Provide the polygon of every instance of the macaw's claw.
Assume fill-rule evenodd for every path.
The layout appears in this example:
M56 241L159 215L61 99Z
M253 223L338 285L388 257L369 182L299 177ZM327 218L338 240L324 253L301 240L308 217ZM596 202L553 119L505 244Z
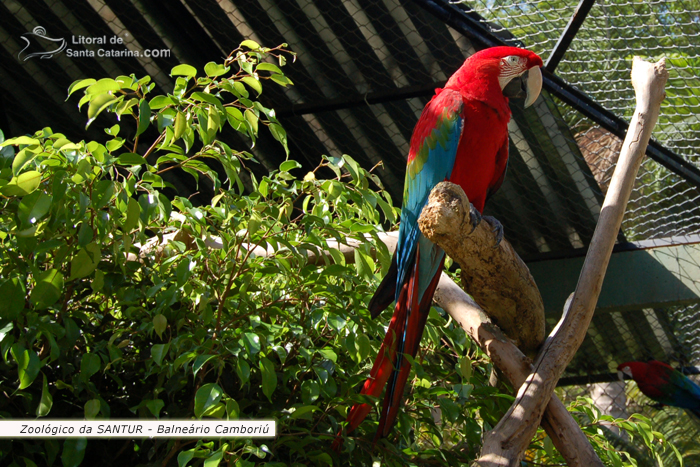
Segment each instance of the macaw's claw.
M500 244L504 237L504 229L501 223L495 217L491 216L482 216L493 228L492 230L495 234L496 242L493 248L495 248Z
M470 225L472 226L472 230L470 231L470 235L475 230L480 223L482 219L482 216L480 212L471 204L470 205Z

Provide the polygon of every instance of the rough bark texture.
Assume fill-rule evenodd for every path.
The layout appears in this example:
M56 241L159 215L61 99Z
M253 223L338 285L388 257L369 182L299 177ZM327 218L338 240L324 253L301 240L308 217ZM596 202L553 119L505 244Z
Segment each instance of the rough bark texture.
M432 191L419 219L419 227L425 236L445 250L461 267L461 277L464 290L471 295L492 320L524 352L534 357L537 349L544 341L545 333L544 307L540 293L527 267L505 238L496 246L492 225L483 220L474 230L470 223L469 202L462 188L450 182L441 182Z
M515 387L520 387L533 368L531 360L521 352L503 332L491 322L480 306L443 272L433 300L444 309L489 356L494 364L510 382ZM570 467L599 467L603 466L585 435L562 403L556 396L552 396L547 406L541 424Z
M635 56L632 72L632 81L637 99L637 105L613 176L602 209L574 295L553 335L548 338L534 366L534 370L521 387L514 403L496 427L485 436L480 458L475 463L481 466L517 466L534 434L559 378L584 339L598 299L607 266L638 169L641 163L653 128L658 117L661 102L665 96L664 87L668 77L664 60L652 65Z

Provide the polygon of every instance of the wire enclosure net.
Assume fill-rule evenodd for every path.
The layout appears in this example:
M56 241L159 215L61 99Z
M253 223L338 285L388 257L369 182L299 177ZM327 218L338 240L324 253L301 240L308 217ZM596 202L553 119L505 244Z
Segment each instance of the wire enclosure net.
M306 171L315 168L322 154L338 156L346 152L367 168L383 161L384 169L377 172L397 204L401 199L406 156L413 127L431 95L475 50L474 45L460 33L433 17L412 0L229 0L211 1L177 0L169 3L166 11L147 0L94 0L77 6L70 0L25 1L0 3L0 86L11 135L23 134L60 121L69 137L84 138L85 115L79 113L74 100L64 102L65 91L73 80L133 73L152 76L162 92L172 89L171 67L179 63L191 63L201 70L207 61L220 61L245 38L272 46L285 42L299 55L284 71L296 85L284 89L267 86L261 100L275 108L290 137L290 150ZM590 242L621 143L619 139L545 91L537 103L525 111L517 101L512 104L510 164L505 183L485 211L497 217L505 227L506 236L526 262L582 254ZM557 74L615 114L628 120L634 109L634 95L629 79L632 57L667 58L671 75L655 138L691 163L700 163L700 1L672 0L645 2L603 0L596 2L557 68ZM700 363L700 307L676 306L597 313L585 342L565 376L573 383L610 375L621 361L651 357L690 366ZM700 189L649 158L643 164L623 224L620 241L658 241L665 245L698 241L700 233ZM530 48L547 60L575 10L576 1L469 0L458 5L479 13L494 34ZM118 36L125 39L124 50L163 50L159 57L128 56L101 59L58 55L49 60L20 60L21 35L42 26L49 37ZM267 134L251 149L268 170L276 168L286 155ZM700 267L693 256L676 253L677 274L688 288L695 288ZM86 50L98 48L80 44L73 49ZM179 182L178 189L188 190L187 182ZM549 316L550 327L559 316Z

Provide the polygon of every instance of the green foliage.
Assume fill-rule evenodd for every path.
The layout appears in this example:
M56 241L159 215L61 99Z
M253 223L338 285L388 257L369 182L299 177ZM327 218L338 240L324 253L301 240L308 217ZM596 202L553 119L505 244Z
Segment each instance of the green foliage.
M591 399L580 397L569 405L568 410L578 421L598 456L606 466L615 467L631 466L638 467L672 465L683 465L681 453L668 439L665 435L654 429L652 421L640 414L634 414L627 419L618 419L600 412ZM541 427L523 462L527 465L565 465L564 459L554 448L551 440ZM668 463L669 458L674 462Z
M174 67L175 87L170 94L153 96L150 77L122 76L113 79L79 80L70 87L69 96L82 92L78 105L87 106L88 126L102 114L114 114L122 120L106 129L106 141L74 142L48 128L0 143L0 325L0 384L5 395L0 405L2 418L171 419L200 418L277 420L277 437L263 440L233 439L169 440L47 439L0 440L1 462L22 465L130 464L228 465L370 465L379 458L384 466L429 462L463 466L476 456L483 431L492 427L513 399L487 384L492 368L484 356L440 310L431 311L421 353L414 363L413 387L391 438L372 448L376 413L347 438L340 456L329 450L351 404L370 399L356 395L384 338L387 315L372 321L365 306L391 256L377 237L383 218L395 222L398 213L377 177L348 157L325 157L316 170L300 175L298 162L288 160L262 178L252 174L253 154L228 146L221 132L235 130L253 142L266 130L287 150L287 135L272 111L257 100L267 80L286 87L292 83L281 71L287 51L246 41L221 64L208 63L203 73L188 65ZM165 173L178 169L214 188L215 194L209 205L195 206L186 197L165 197ZM352 239L361 241L351 265L336 247ZM221 164L224 181L210 163Z

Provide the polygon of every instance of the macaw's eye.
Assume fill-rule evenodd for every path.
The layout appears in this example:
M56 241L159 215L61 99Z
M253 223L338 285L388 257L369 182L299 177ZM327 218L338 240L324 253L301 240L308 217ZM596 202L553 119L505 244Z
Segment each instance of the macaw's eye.
M516 56L508 56L503 59L505 64L509 66L517 66L520 62L520 57Z

